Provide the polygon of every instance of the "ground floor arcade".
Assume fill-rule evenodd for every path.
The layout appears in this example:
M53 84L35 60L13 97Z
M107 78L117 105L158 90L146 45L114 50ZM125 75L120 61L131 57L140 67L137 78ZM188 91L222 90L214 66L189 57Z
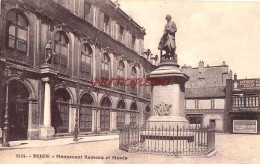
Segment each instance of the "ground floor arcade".
M7 96L8 98L8 104L4 103L1 103L1 123L2 127L0 131L2 137L2 132L5 114L6 105L8 105L9 137L9 140L40 139L40 132L42 127L49 126L53 127L55 131L55 135L70 135L74 133L76 121L77 122L80 134L118 132L124 125L142 125L150 115L150 101L141 99L130 95L122 94L116 91L109 91L105 89L98 89L87 86L82 83L78 89L71 83L64 81L61 83L55 84L51 81L46 79L42 80L32 79L26 78L22 80L15 78L10 80L8 86L9 93L6 97L6 85L2 84L0 95L1 95L1 102L5 102Z

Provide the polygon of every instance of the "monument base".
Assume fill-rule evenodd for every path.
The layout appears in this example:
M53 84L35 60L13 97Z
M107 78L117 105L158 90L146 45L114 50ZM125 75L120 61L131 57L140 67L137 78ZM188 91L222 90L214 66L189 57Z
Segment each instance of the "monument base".
M147 127L153 128L157 127L158 128L172 128L176 129L178 124L179 129L180 128L185 128L189 126L189 122L188 121L185 117L171 116L154 116L150 117L147 121Z
M41 127L40 130L40 138L39 136L40 140L50 140L54 139L55 131L53 127L49 126L50 127Z

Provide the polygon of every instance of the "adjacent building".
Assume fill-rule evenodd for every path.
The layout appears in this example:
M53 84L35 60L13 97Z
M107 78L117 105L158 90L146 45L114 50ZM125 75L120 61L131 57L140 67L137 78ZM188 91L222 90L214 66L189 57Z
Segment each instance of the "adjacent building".
M231 79L227 80L226 95L226 112L225 132L230 133L243 133L260 134L260 105L259 101L260 97L260 79L237 79L237 75L235 75L233 80Z
M40 139L40 128L46 125L54 127L56 136L71 135L74 131L75 124L78 122L80 134L117 132L123 125L133 124L142 124L150 115L150 87L116 85L106 86L92 86L93 79L130 78L145 78L148 73L154 69L158 58L151 58L149 51L144 51L144 41L145 29L136 23L133 19L120 9L118 4L108 0L1 0L1 11L0 68L0 89L1 110L0 115L1 129L3 129L5 117L9 119L9 132L10 140L31 139ZM54 70L43 69L49 52L53 52L52 63ZM7 104L9 115L4 112ZM46 105L51 107L48 112ZM8 103L3 103L8 97ZM47 73L49 78L44 77ZM50 101L47 99L50 94ZM10 66L9 74L7 71ZM9 95L7 91L8 84Z
M226 80L228 79L232 79L232 72L229 68L224 61L222 65L214 66L204 66L204 62L201 61L198 63L198 67L193 67L185 65L180 69L190 77L189 81L185 85L185 105L186 117L189 121L192 126L207 126L212 124L216 127L216 131L220 132L224 132L224 124L225 100L226 94L225 96Z

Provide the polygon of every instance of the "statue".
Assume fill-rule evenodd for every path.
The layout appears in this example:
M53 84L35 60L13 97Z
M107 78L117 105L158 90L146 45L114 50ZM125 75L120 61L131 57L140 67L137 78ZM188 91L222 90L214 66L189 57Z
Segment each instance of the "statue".
M159 44L158 49L161 50L161 58L164 59L162 58L169 60L174 60L177 64L177 55L175 53L176 48L175 39L175 34L177 31L176 25L174 21L171 21L171 16L169 15L166 16L167 24L166 23L164 33L161 39ZM166 51L166 54L162 55L162 50Z
M51 40L47 42L49 43L46 44L46 59L45 60L46 64L52 64L53 53L54 54L55 54L52 50L51 46L52 42Z

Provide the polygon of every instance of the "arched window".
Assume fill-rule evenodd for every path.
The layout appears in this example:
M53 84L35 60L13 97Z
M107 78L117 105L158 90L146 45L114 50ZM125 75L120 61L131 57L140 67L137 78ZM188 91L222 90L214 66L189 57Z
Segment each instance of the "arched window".
M132 79L137 78L137 72L135 68L136 67L132 67L131 72L131 77Z
M102 107L100 111L100 130L103 131L109 131L110 129L110 109L108 108L111 108L112 104L109 98L108 97L104 97L101 102L101 107Z
M64 31L60 31L56 33L54 39L54 45L55 53L54 64L58 66L65 67L67 67L68 57L68 46L69 48L68 43L69 41L67 36Z
M117 75L118 77L116 78L120 79L124 78L125 74L125 66L123 62L124 61L119 61ZM118 85L118 89L124 91L125 89L124 84L124 80L120 80Z
M54 94L54 101L52 101L52 121L57 133L67 133L69 129L69 102L71 98L67 90L63 88L59 88L61 89L56 90Z
M7 17L7 37L8 41L7 42L8 48L10 48L17 51L25 53L27 52L28 36L28 21L24 15L14 10L12 10L8 12Z
M81 51L81 77L88 80L91 79L92 81L91 70L91 65L92 59L91 61L92 53L92 49L89 44L83 44Z
M146 121L150 118L151 114L150 106L148 106L150 105L146 106L145 111L144 109L145 121Z
M106 53L104 53L102 57L101 73L101 78L103 78L107 80L109 79L110 65L110 59L108 54Z
M92 105L94 101L91 95L89 94L85 94L81 97L80 102L80 116L79 114L80 120L79 118L80 122L79 121L80 125L79 127L81 132L87 132L92 131L92 108L91 104Z
M136 126L137 124L137 104L134 102L133 102L130 108L131 111L130 116L130 126Z
M117 130L120 130L124 127L125 123L125 113L126 105L124 101L122 100L121 99L118 103L117 108L118 109L117 116Z
M118 77L123 78L125 75L125 66L123 62L124 61L119 61L118 70L118 74L117 72L118 76Z
M131 79L136 79L137 77L137 72L135 68L136 67L132 67L131 72ZM131 88L131 93L133 94L137 94L137 86L136 85L132 85Z

